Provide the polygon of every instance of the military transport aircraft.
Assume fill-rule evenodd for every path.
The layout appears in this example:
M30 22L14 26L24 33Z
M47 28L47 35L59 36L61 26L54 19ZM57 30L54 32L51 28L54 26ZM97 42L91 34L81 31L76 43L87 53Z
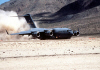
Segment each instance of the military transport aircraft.
M78 36L80 33L78 29L78 31L74 31L68 28L37 28L35 24L32 19L31 15L29 14L27 14L23 16L25 18L28 24L29 22L31 29L26 31L24 31L17 33L15 33L9 34L6 30L7 34L12 35L30 35L28 36L32 35L32 36L35 40L37 38L42 40L45 39L69 39L73 36Z

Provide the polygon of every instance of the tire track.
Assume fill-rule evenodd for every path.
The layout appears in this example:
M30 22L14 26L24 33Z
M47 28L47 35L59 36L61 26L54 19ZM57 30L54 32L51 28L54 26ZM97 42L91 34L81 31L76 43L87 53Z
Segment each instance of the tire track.
M37 57L49 57L62 56L75 55L91 55L95 54L96 55L100 55L100 53L78 53L76 54L59 54L47 55L41 55L29 56L21 56L9 57L0 57L0 59L4 59L17 58L24 58Z

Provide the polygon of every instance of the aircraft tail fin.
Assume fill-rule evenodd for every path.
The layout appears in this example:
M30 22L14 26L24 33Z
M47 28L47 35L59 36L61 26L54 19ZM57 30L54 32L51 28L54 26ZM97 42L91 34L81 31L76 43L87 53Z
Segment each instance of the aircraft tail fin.
M29 25L30 25L31 28L37 28L30 14L26 14L25 16L24 14L24 17Z

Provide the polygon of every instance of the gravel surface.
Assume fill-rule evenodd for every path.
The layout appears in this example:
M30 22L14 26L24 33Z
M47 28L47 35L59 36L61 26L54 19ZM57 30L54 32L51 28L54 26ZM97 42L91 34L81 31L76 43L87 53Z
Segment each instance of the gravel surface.
M50 40L36 40L18 41L1 41L0 44L0 70L67 70L65 69L70 70L100 70L100 38L94 37L74 37L76 38L68 39Z

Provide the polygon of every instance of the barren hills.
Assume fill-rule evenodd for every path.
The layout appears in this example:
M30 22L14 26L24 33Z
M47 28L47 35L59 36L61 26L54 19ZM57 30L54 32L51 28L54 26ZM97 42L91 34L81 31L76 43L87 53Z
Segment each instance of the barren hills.
M99 21L100 17L99 15L100 13L100 1L98 0L23 0L25 1L21 0L10 0L10 1L5 3L1 5L0 4L0 9L7 11L9 10L10 11L12 10L17 12L19 15L23 15L27 13L30 13L32 15L33 19L34 20L40 23L40 27L66 27L70 28L74 30L80 29L81 34L95 34L100 33L100 19Z

